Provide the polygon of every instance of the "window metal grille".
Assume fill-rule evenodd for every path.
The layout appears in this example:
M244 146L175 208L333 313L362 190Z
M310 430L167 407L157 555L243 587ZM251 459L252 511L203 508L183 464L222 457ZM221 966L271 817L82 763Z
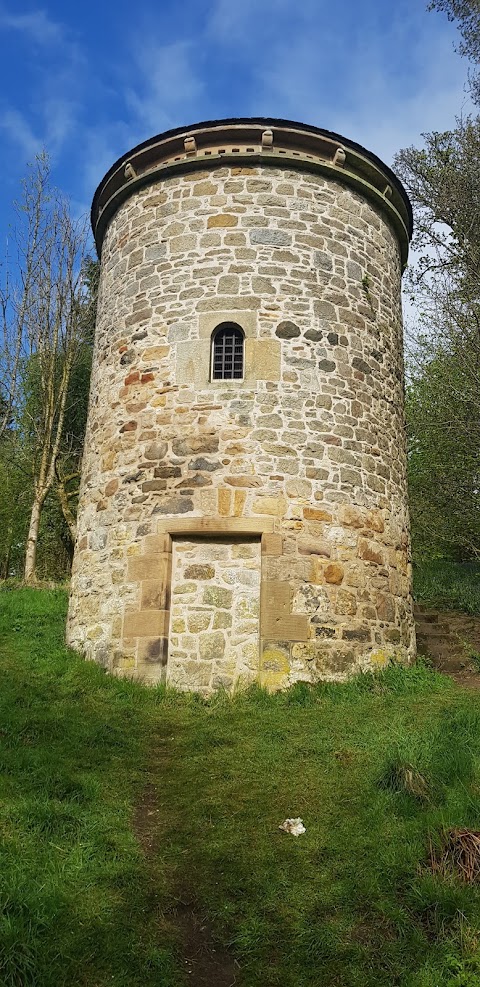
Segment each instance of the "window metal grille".
M213 337L212 358L212 379L242 379L244 370L244 338L242 330L233 324L228 324L218 328Z

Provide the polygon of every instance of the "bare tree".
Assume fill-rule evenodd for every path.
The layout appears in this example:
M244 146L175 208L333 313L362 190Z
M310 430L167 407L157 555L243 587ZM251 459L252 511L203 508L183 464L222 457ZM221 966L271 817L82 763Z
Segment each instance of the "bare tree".
M65 523L70 534L70 549L72 557L76 534L76 517L84 440L87 417L90 379L96 316L99 275L99 262L88 256L83 266L83 275L81 305L78 315L78 325L77 332L78 344L69 384L62 441L60 451L55 464L55 488Z
M51 185L48 156L42 154L36 158L23 187L23 198L18 210L19 222L15 233L16 265L8 284L6 314L13 318L10 335L14 342L10 348L16 372L14 392L6 397L11 407L16 401L19 426L30 447L33 488L33 496L25 558L25 581L31 583L36 579L36 556L41 513L46 498L56 480L56 468L63 437L69 384L78 351L82 343L82 284L87 238L85 221L75 222L71 217L67 202Z
M29 307L32 302L32 291L36 258L40 248L42 232L42 203L46 195L48 177L46 157L37 160L36 174L30 182L24 182L24 197L22 203L16 204L17 222L12 238L7 243L5 260L2 266L2 283L0 287L1 331L0 356L0 439L5 434L14 414L18 387L21 362L23 356Z

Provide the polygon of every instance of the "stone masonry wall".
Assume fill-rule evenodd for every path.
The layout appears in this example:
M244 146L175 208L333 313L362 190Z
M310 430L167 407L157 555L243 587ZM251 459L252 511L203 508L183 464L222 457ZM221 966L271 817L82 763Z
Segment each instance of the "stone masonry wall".
M405 470L399 252L396 237L381 212L342 183L298 170L254 166L221 168L173 175L125 200L109 224L103 245L98 322L68 626L69 643L119 674L135 674L151 682L162 680L168 665L173 540L207 534L210 538L246 536L261 542L261 595L259 679L276 688L300 679L341 678L356 668L384 662L392 654L408 659L414 655ZM210 382L210 338L214 327L224 321L236 321L245 332L245 380ZM171 619L183 620L176 601ZM170 653L176 648L172 622Z
M199 538L174 540L173 551L168 668L167 683L178 688L195 688L206 692L216 688L228 688L240 682L245 684L258 678L259 663L259 624L261 569L261 541Z

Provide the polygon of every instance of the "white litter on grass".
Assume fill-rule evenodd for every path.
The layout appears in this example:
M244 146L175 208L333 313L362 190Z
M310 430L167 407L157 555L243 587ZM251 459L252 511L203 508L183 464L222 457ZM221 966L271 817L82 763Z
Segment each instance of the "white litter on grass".
M287 818L279 827L279 829L288 833L292 835L297 836L302 834L306 832L305 827L301 818L297 817L298 818Z

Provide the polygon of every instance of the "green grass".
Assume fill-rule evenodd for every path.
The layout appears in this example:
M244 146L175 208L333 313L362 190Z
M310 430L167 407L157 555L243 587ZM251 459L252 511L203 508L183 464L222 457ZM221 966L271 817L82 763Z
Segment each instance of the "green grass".
M416 563L414 569L414 596L418 602L442 609L456 610L480 616L480 563L461 563L439 560Z
M227 947L238 964L236 987L474 987L480 983L480 888L433 875L428 868L429 845L438 843L444 830L454 826L480 828L480 693L469 693L420 664L408 671L393 667L378 678L364 677L345 685L302 686L272 697L256 689L232 699L220 694L208 702L113 679L63 648L64 592L19 590L0 593L0 987L179 987L197 980L185 971L184 928L175 907L187 901L208 923L218 948ZM150 853L144 853L133 832L134 810L148 785L157 789ZM297 838L279 832L278 824L291 815L303 817L307 833Z

